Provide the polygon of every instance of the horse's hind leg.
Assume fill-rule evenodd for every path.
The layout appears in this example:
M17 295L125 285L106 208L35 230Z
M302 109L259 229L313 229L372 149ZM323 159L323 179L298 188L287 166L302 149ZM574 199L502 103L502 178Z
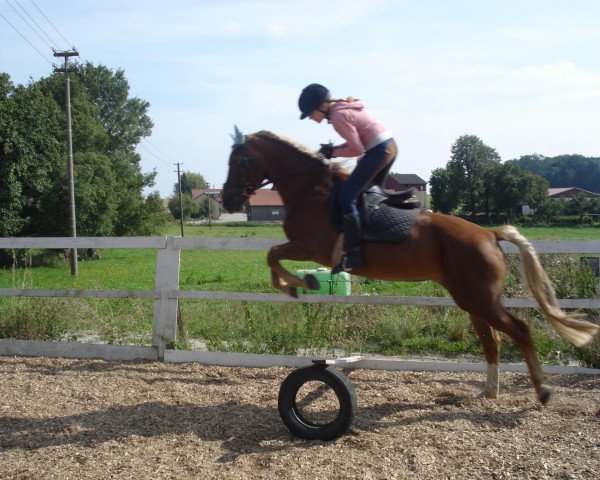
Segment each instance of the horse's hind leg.
M492 327L507 334L521 349L528 367L530 377L536 391L537 397L542 404L546 403L550 395L550 391L543 383L544 379L544 375L537 357L529 328L525 322L512 314L500 304L497 308L485 315L477 313L477 317L483 320Z
M499 375L498 368L499 364L500 342L500 338L496 330L482 320L471 314L471 318L473 326L480 340L487 363L487 375L485 387L478 397L482 397L496 399L498 395L499 387Z

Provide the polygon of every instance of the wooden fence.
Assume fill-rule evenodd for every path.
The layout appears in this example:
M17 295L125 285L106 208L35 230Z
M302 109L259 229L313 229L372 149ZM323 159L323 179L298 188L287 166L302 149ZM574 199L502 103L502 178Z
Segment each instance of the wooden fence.
M430 297L303 295L297 300L283 294L195 291L179 290L180 251L185 249L266 251L272 246L283 241L278 239L206 238L160 237L49 237L45 238L0 238L0 249L47 248L57 249L78 248L96 248L157 249L155 290L113 290L33 289L9 288L0 289L0 296L107 298L154 298L152 346L129 346L86 344L71 342L46 342L15 340L0 340L0 355L36 355L73 358L100 358L109 360L156 359L166 361L197 361L209 364L239 366L281 366L296 367L309 364L311 359L307 357L292 356L240 354L228 352L195 352L171 350L166 347L176 341L178 299L322 303L437 306L455 306L453 299L445 297ZM591 254L596 257L600 252L600 241L532 241L537 253ZM385 359L365 359L353 365L357 368L425 370L440 368L429 366L422 362L401 362ZM560 299L559 303L563 308L576 309L600 309L600 299ZM502 301L508 307L521 308L538 307L533 299L507 298ZM458 370L484 370L486 366L478 364L456 364L447 368ZM503 250L508 253L518 253L517 247L507 242L501 242ZM503 369L523 370L524 366L516 365ZM553 367L546 367L545 371L553 371Z

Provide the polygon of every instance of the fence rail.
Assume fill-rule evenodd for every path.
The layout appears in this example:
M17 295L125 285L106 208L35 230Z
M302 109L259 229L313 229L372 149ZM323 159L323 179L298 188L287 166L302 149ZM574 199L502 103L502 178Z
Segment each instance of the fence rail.
M185 249L198 250L232 250L265 251L284 240L278 239L151 237L46 237L42 238L0 238L0 249L46 248L51 249L84 248L153 249L157 251L155 286L154 290L118 290L34 289L0 288L0 296L103 298L117 298L154 299L154 309L152 347L138 347L98 345L88 348L70 345L65 342L44 346L39 345L53 342L31 342L11 340L0 340L0 354L46 354L53 351L56 355L86 357L82 352L87 351L96 358L119 359L130 359L133 354L143 358L156 358L165 361L165 353L170 358L189 358L191 353L167 351L167 345L176 340L178 300L183 299L275 302L285 302L396 305L439 306L456 306L451 298L443 297L302 295L300 299L295 299L283 294L199 291L179 290L180 251ZM600 255L600 241L546 241L532 241L537 253L587 254ZM600 309L600 299L560 299L559 304L564 308ZM533 299L507 298L502 300L505 306L517 308L538 307ZM199 358L210 364L215 357L222 364L228 353L208 352L192 352ZM510 242L500 242L505 253L518 253L518 249ZM278 365L276 356L271 356L273 365ZM303 360L287 361L283 366Z

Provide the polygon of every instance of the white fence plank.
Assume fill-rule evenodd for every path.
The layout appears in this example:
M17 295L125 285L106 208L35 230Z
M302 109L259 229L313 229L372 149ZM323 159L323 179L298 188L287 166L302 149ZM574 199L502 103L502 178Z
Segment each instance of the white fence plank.
M201 361L208 364L244 366L284 366L295 367L309 364L311 359L307 357L296 357L238 354L226 352L187 352L167 350L167 343L176 340L177 306L179 299L323 303L440 306L455 306L454 300L447 297L345 296L303 295L297 300L282 294L266 293L218 292L179 290L180 249L189 249L266 251L274 245L287 241L282 239L199 238L165 237L43 237L37 238L0 238L0 249L27 248L144 248L157 249L157 264L154 290L145 291L131 290L19 289L0 289L0 296L118 298L155 298L153 333L153 347L145 347L83 344L60 342L37 342L13 340L0 340L0 355L31 355L62 356L70 358L101 358L119 360L138 358L157 359L169 361ZM538 253L600 254L600 241L552 241L531 241ZM368 359L357 363L362 368L408 369L417 370L423 366L423 362L403 362L403 366L397 366L398 361ZM600 299L559 299L559 305L564 308L600 308ZM504 306L519 308L538 307L537 303L532 299L503 298ZM506 253L518 253L518 249L512 244L504 241L500 243ZM552 371L552 367L545 367L546 371Z
M155 302L154 309L153 336L153 345L158 347L159 351L159 358L163 358L167 342L174 342L176 339L176 332L178 303L178 299L169 296L169 292L179 287L180 257L180 250L173 247L174 237L169 237L167 243L166 248L158 250L156 267L155 282L155 289L159 296Z
M206 365L263 368L276 367L299 368L313 364L313 357L235 353L229 352L216 352L194 351L166 350L164 358L165 362L176 363L198 362ZM455 362L437 362L406 360L391 357L368 358L343 365L345 370L364 369L398 371L429 371L462 372L472 371L477 372L485 372L487 368L487 363ZM544 365L542 367L545 373L562 374L583 374L596 375L600 374L600 369L595 369L573 366L562 366ZM500 364L500 371L527 372L527 366L523 364Z
M98 344L88 344L73 342L58 342L4 339L0 341L0 355L31 356L42 356L54 358L70 358L101 359L109 361L150 360L157 360L158 356L156 348L148 346L114 345Z
M174 240L174 248L185 249L229 250L265 251L275 245L279 244L286 243L287 239L245 238L231 238L227 237L219 238L189 237L176 237Z
M385 296L351 295L347 296L331 295L318 295L310 294L300 295L299 299L294 299L284 294L199 291L174 290L169 293L171 298L206 300L248 301L269 302L289 302L327 304L355 304L433 306L457 306L451 297ZM562 308L577 309L585 308L589 309L600 308L600 299L560 299L559 304ZM506 307L517 308L539 308L538 304L534 299L524 298L505 298L501 301Z
M78 248L105 248L160 249L166 247L167 237L64 237L22 237L18 238L12 237L10 238L0 238L0 249L41 248L49 249Z
M537 253L550 253L573 254L600 254L600 241L571 241L549 240L537 240L531 242ZM518 253L518 248L512 243L505 241L501 241L500 244L505 253Z
M84 289L80 290L70 289L26 289L2 288L0 291L0 297L5 296L51 297L84 298L154 298L152 299L160 298L160 293L153 291L125 290L94 290Z

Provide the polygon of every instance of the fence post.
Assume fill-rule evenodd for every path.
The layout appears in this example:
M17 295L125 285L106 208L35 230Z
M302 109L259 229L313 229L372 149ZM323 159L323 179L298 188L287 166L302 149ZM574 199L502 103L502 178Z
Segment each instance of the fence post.
M170 293L179 289L180 255L180 249L174 248L174 237L167 237L166 248L157 250L157 258L155 280L155 289L159 296L155 301L154 308L153 335L152 345L158 348L158 359L163 361L167 343L175 342L176 338L177 314L178 298L170 298Z

